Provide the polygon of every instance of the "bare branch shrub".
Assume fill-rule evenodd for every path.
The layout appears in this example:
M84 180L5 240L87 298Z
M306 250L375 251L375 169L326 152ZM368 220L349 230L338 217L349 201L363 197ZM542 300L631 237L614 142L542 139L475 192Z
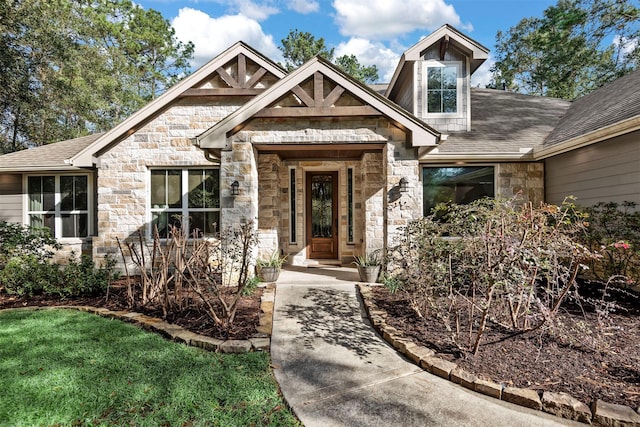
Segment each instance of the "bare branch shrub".
M536 208L530 204L518 205L515 200L494 200L484 199L468 205L440 206L433 215L414 221L405 228L397 246L391 249L389 255L389 267L391 276L400 280L401 288L418 314L435 316L442 320L454 343L464 350L477 353L488 324L496 324L511 331L529 331L553 324L563 301L576 295L576 276L583 264L592 254L574 238L585 226L584 217L570 203L560 207L544 204Z

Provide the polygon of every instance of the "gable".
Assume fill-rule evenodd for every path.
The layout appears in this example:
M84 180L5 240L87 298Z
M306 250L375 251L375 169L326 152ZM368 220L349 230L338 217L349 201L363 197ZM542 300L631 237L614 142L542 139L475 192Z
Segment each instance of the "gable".
M94 165L100 154L110 146L133 134L140 128L179 101L185 98L192 98L196 103L198 99L223 99L227 97L254 97L264 92L286 75L285 71L272 61L242 42L238 42L193 73L172 87L162 95L149 103L141 109L107 132L90 145L72 156L67 162L75 167L90 167Z
M409 135L413 146L435 146L439 139L439 133L395 104L345 74L323 59L316 57L283 79L263 94L254 99L210 129L194 139L194 143L205 149L229 149L228 137L239 130L249 121L255 118L269 118L283 120L307 117L315 117L336 119L350 117L384 116Z
M456 51L464 57L469 59L469 74L473 74L489 57L489 49L472 39L466 36L451 26L446 24L433 32L405 51L402 55L387 89L386 95L392 99L398 91L395 86L403 84L404 80L401 76L406 75L414 76L412 72L414 63L423 59L425 52L430 51L435 52L434 57L444 61L448 53L452 51Z

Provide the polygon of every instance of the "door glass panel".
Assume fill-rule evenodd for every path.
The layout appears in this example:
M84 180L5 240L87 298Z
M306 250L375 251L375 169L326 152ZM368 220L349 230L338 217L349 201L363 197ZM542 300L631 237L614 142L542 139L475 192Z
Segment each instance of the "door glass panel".
M311 190L312 224L312 237L330 238L333 237L332 218L333 220L333 197L332 192L333 188L332 175L312 175Z

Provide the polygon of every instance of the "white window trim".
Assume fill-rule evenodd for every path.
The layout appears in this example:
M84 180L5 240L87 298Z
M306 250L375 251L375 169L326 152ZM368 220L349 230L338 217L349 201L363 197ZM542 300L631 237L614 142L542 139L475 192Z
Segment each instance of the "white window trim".
M29 193L28 182L30 177L36 177L53 176L55 188L54 199L54 224L53 237L61 243L74 243L81 242L91 238L94 234L94 202L93 175L89 173L80 173L74 172L64 173L54 172L50 173L45 172L41 173L32 173L23 175L23 224L30 227L30 214L46 213L50 211L31 211L29 208ZM60 176L83 176L87 177L87 210L62 211L60 207L61 203L60 184ZM62 213L77 214L87 213L87 237L62 237Z
M173 166L165 167L153 167L148 169L147 176L146 208L147 238L153 240L153 212L164 212L177 213L187 220L187 230L189 226L188 212L219 212L221 217L221 208L188 208L188 193L184 190L188 188L188 179L190 170L218 170L220 175L220 167L200 166L187 167ZM176 170L181 172L181 186L182 190L181 201L181 208L151 208L151 172L157 170L163 171L172 170ZM218 231L220 231L220 224L218 224ZM205 236L206 239L212 236ZM220 194L221 188L218 189ZM167 240L165 238L160 240Z
M462 61L447 61L427 60L423 62L422 71L423 87L421 88L423 101L422 103L423 117L438 118L464 118L465 116L462 110L462 100L464 83L462 75ZM455 66L457 75L456 80L456 113L434 113L428 112L428 69L431 67L445 67L448 66Z

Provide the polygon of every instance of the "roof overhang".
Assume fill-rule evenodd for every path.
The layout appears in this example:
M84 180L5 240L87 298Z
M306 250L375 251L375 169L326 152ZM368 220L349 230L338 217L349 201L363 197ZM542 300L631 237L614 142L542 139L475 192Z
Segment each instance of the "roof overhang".
M354 79L348 76L320 57L315 57L281 80L264 93L258 96L230 115L200 135L192 139L193 143L203 149L229 149L229 137L241 129L248 121L275 102L316 73L320 73L329 78L366 104L369 110L374 109L381 115L386 117L398 127L407 133L413 147L430 146L436 146L440 139L440 133L395 104Z
M275 63L244 43L238 42L211 60L196 71L173 86L163 94L114 127L89 146L68 160L71 165L79 167L89 167L96 163L95 155L111 144L134 133L149 120L167 108L183 94L188 92L191 88L204 80L222 66L230 61L238 55L243 54L259 64L280 79L286 75L286 71Z
M25 173L23 174L38 172L68 172L87 171L88 168L77 167L73 166L25 166L21 167L12 167L6 168L0 167L0 174L7 173Z
M580 136L562 142L554 145L545 147L544 145L534 150L534 159L540 160L557 155L609 139L629 133L640 130L640 114L631 118Z
M529 148L523 148L516 152L490 152L486 153L470 152L439 152L438 147L428 152L419 152L419 158L420 162L438 163L445 164L487 163L494 162L509 162L534 161L533 149Z

